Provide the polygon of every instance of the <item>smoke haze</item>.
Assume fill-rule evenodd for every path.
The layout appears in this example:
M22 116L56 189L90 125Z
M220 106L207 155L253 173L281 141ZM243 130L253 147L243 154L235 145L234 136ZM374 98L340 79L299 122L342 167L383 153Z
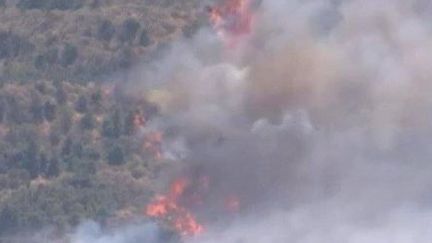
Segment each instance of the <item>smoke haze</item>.
M432 99L430 94L432 71L431 5L428 1L414 0L327 0L294 1L269 0L261 2L254 11L253 29L249 35L241 37L234 46L225 44L224 37L208 29L201 30L194 38L174 43L159 60L133 71L134 80L127 84L130 95L145 96L160 107L162 115L154 124L165 132L164 156L180 167L174 174L187 176L204 175L210 177L210 185L203 206L194 208L206 229L202 234L184 242L261 243L265 242L286 243L368 242L416 243L432 241L430 226L432 222L432 183L431 172ZM221 213L218 207L227 195L234 194L240 199L240 210L232 216ZM114 236L95 241L114 243L137 242L124 236ZM132 231L126 230L120 234L130 235ZM89 241L75 240L76 243Z

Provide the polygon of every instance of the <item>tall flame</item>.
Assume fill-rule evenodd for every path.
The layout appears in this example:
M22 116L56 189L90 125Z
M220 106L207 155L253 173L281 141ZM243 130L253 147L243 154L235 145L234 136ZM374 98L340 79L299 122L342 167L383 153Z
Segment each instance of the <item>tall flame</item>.
M179 199L184 193L186 189L189 185L189 180L181 178L173 182L167 195L160 195L156 196L150 204L146 208L146 214L147 216L160 219L166 222L177 231L180 235L186 236L197 235L203 231L203 226L198 223L194 215L190 212L184 207L179 204Z

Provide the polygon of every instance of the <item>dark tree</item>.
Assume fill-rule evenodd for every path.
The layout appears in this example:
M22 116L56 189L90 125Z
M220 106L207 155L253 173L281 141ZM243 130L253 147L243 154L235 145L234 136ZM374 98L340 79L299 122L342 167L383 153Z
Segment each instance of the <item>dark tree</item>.
M140 35L139 41L140 45L144 46L145 47L151 44L151 41L149 36L146 30L143 30Z
M111 138L118 138L120 134L120 130L116 125L116 124L113 120L113 118L109 118L105 120L104 121L102 125L102 134L104 137Z
M110 41L115 33L115 28L113 24L108 20L103 20L99 25L97 31L97 35L96 35L99 40Z
M44 117L43 110L43 106L39 103L35 101L34 102L30 108L32 116L32 121L35 123L40 123L42 122Z
M125 163L124 157L124 153L121 147L119 146L114 146L109 150L107 158L109 164L112 165L121 165Z
M60 61L61 65L65 67L70 65L74 63L76 60L78 56L78 51L77 47L71 44L66 44L62 52Z
M122 23L118 37L120 41L125 42L132 42L135 38L140 26L139 22L132 18L128 18Z
M125 118L124 125L124 134L127 135L132 135L135 131L136 127L135 126L135 121L136 112L130 111L129 111Z
M91 99L92 105L97 106L101 106L102 102L102 92L99 88L98 90L91 94Z
M62 105L66 103L67 99L67 94L62 86L60 85L61 86L57 87L56 92L56 96L55 94L57 102Z
M81 124L80 124L82 129L86 130L90 130L95 128L95 124L96 122L94 117L92 113L90 111L83 116L81 120Z
M60 171L59 164L58 160L54 159L51 159L49 162L46 173L46 175L48 178L57 177L59 175Z
M0 99L0 123L3 123L5 121L6 109L6 105L3 99Z
M86 96L83 95L79 97L77 103L76 101L75 109L77 112L84 113L88 111L88 102Z
M56 114L57 106L51 102L47 101L47 103L46 101L43 107L43 110L44 116L47 121L52 121L56 118Z
M63 144L61 151L61 153L63 156L67 156L71 154L72 152L73 142L71 138L69 137L67 137Z
M19 55L23 53L29 53L33 49L33 45L21 37L9 31L1 31L0 34L0 59L17 57Z

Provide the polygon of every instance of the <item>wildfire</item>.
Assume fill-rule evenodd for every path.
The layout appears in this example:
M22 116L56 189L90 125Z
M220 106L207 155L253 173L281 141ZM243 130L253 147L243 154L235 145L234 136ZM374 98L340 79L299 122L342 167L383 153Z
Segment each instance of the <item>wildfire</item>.
M155 159L160 160L158 159L162 159L162 148L163 134L160 132L156 132L158 131L154 132L151 132L145 135L144 139L144 143L143 147L153 155Z
M198 223L194 215L179 203L180 198L184 193L186 189L189 185L189 180L182 178L177 180L171 185L170 190L168 194L163 196L156 196L154 200L147 206L146 211L146 215L151 217L160 219L167 222L181 235L186 236L197 235L203 231L203 226Z
M209 19L213 27L220 36L225 40L230 39L231 44L238 37L247 34L251 33L252 23L252 13L250 4L250 0L224 0L222 4L218 6L211 6L207 8Z
M211 193L210 187L210 179L208 176L196 175L190 178L186 177L182 177L176 180L171 184L168 192L162 195L156 195L150 203L145 209L145 214L150 217L157 219L171 227L180 235L185 236L194 236L203 232L204 228L197 220L194 214L191 210L192 208L196 210L204 209L206 210L210 207L217 207L215 209L221 213L235 214L239 212L241 204L240 203L240 198L235 194L228 194L220 200L214 200L214 197L208 197L208 194ZM205 221L205 215L203 219Z

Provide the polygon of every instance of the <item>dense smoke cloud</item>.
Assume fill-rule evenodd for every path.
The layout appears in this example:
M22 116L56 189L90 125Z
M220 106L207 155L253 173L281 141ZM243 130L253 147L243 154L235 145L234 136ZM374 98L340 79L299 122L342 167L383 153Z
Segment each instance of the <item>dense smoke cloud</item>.
M131 95L143 95L160 106L162 114L157 126L166 131L165 154L182 165L179 174L193 177L196 173L208 175L211 182L204 206L196 209L206 228L206 232L189 242L257 243L272 242L326 243L331 242L390 242L401 243L430 242L432 238L428 225L432 223L431 170L432 99L430 95L432 70L430 10L428 1L410 0L293 1L269 0L261 3L254 13L253 31L234 46L228 46L210 30L202 30L191 40L180 41L172 46L161 59L135 72L137 79L129 84ZM234 215L227 216L214 209L223 197L235 193L241 201L240 211Z

